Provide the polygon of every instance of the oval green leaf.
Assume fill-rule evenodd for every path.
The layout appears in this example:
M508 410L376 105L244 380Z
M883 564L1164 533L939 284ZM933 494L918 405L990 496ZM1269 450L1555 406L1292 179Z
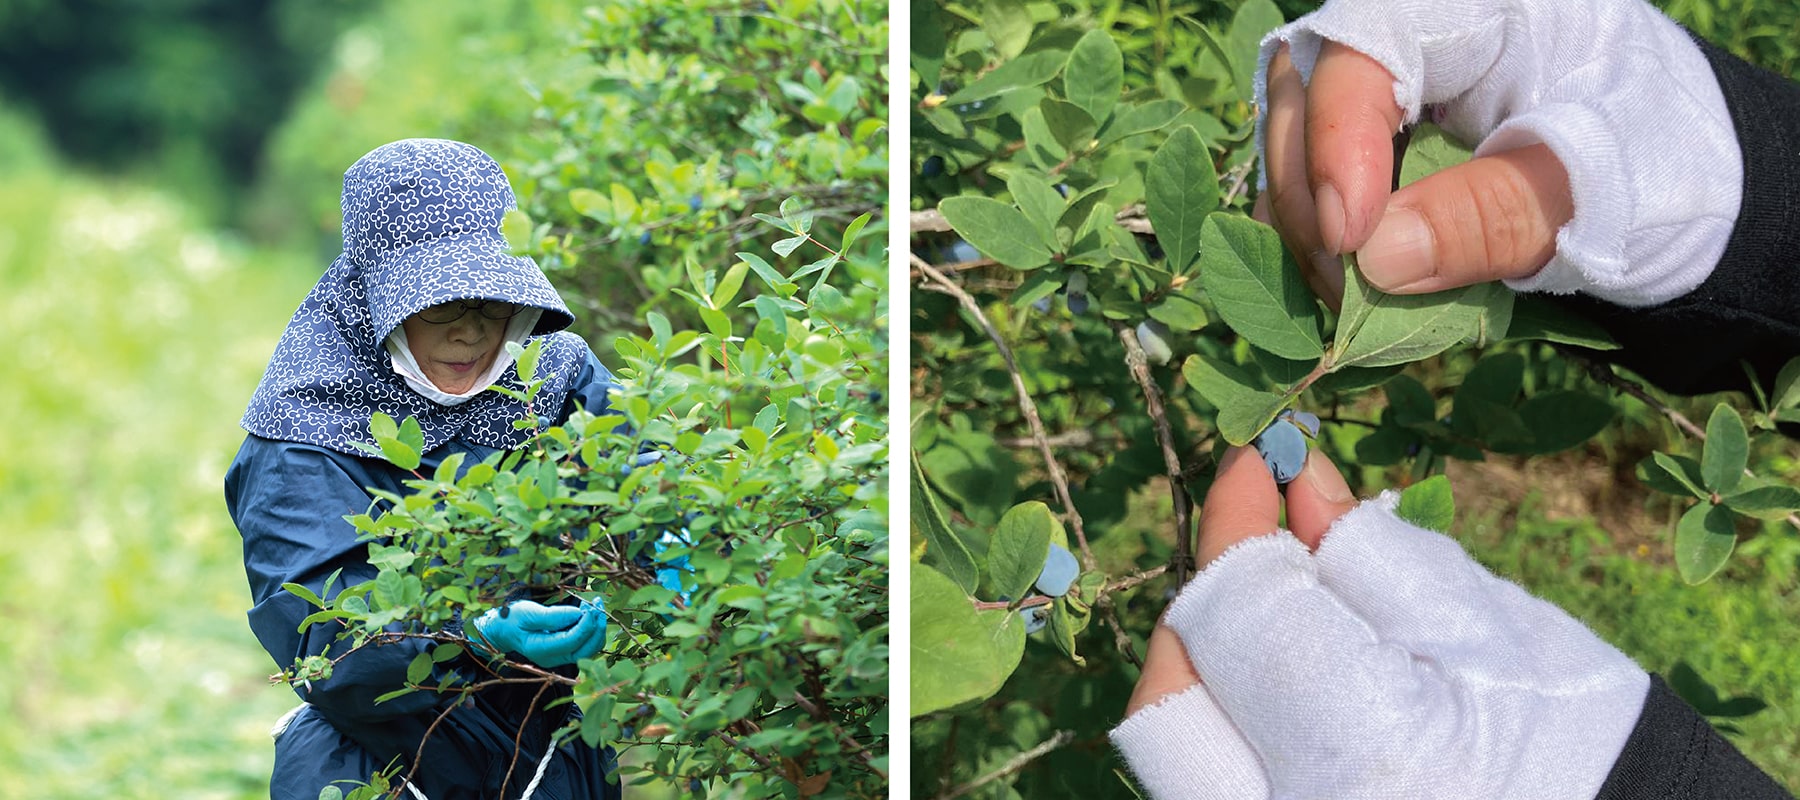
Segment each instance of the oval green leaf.
M1034 233L1027 217L1015 207L987 197L964 196L945 199L938 207L954 230L979 251L998 262L1013 269L1026 270L1038 268L1050 262L1053 254Z
M1687 510L1678 522L1675 541L1675 558L1680 576L1689 584L1699 584L1713 577L1726 563L1735 545L1736 537L1731 513L1725 507L1702 502Z
M1070 53L1068 64L1064 72L1064 94L1070 101L1084 110L1096 121L1105 121L1119 100L1123 86L1123 61L1121 52L1111 36L1104 30L1091 30L1082 37Z
M1220 195L1217 175L1210 155L1197 131L1191 126L1184 125L1174 131L1153 156L1145 177L1146 210L1158 241L1166 254L1168 271L1183 275L1202 249L1204 225L1210 213L1218 209Z
M1274 229L1249 218L1216 213L1206 216L1201 238L1201 277L1205 289L1218 313L1232 329L1255 345L1286 359L1317 359L1324 353L1320 331L1321 317L1318 304Z
M1701 472L1704 487L1713 492L1728 493L1735 489L1742 478L1747 463L1749 443L1747 430L1741 418L1735 410L1725 403L1720 403L1715 406L1707 425L1707 438L1701 460Z
M910 663L911 715L915 717L985 699L997 692L1019 663L1025 644L1024 624L1015 614L1002 610L976 612L969 596L962 592L952 580L931 568L914 562L910 574Z
M1061 526L1047 505L1038 501L1030 501L1013 506L1001 517L989 548L987 565L991 589L998 598L1013 601L1022 600L1044 568L1054 530Z

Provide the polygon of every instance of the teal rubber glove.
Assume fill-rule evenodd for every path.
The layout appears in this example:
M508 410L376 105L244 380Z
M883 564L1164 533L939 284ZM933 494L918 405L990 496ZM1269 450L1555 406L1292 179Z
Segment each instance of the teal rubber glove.
M691 590L683 588L682 573L692 573L688 555L681 555L664 563L655 571L658 584L676 593L685 605L690 603ZM660 554L672 547L691 546L689 531L684 526L678 534L666 530L654 544L655 553Z
M597 599L584 601L578 606L545 606L529 600L515 601L502 608L491 609L475 620L475 628L479 638L501 652L517 654L542 667L552 668L569 665L598 654L604 645L607 623L602 603Z

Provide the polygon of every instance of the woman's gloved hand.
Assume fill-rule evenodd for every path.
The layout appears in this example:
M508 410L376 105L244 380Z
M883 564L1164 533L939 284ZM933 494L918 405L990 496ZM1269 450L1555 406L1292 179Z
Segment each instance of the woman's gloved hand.
M1333 0L1264 39L1257 88L1264 191L1255 215L1279 228L1316 293L1335 306L1344 286L1339 254L1356 251L1366 279L1390 292L1418 293L1506 278L1514 289L1587 294L1625 306L1652 306L1686 294L1706 278L1723 253L1739 210L1743 183L1742 158L1725 99L1704 54L1684 30L1643 0ZM1424 115L1475 149L1476 158L1390 193L1394 170L1392 136Z
M1124 721L1111 735L1143 785L1158 799L1267 797L1402 798L1435 797L1556 798L1596 796L1637 721L1650 685L1647 673L1572 617L1479 566L1453 540L1399 519L1393 493L1357 504L1334 465L1314 450L1284 499L1291 533L1278 528L1284 498L1256 452L1237 447L1226 455L1202 512L1200 554L1205 568L1180 592L1152 637L1144 671Z
M569 665L599 653L605 642L607 621L601 601L596 598L573 606L564 605L546 606L527 600L514 601L501 608L491 609L475 620L475 628L479 638L500 652L517 654L542 667L552 668Z

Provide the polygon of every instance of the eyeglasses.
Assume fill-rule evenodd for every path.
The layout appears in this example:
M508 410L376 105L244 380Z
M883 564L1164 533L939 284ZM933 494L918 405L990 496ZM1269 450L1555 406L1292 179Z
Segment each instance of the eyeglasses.
M417 315L422 321L434 324L448 324L461 319L470 311L476 311L481 317L491 320L507 320L518 314L523 308L521 304L492 300L456 300L435 305L422 310Z

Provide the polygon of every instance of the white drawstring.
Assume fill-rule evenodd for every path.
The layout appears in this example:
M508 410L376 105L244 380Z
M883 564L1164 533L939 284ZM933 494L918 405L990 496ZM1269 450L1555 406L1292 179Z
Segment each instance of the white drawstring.
M552 745L537 764L535 773L518 800L530 800L547 772L548 766L557 749ZM292 722L309 704L303 702L280 717L270 731L272 739L278 739L288 728ZM429 800L425 794L409 781L403 784L416 800Z

